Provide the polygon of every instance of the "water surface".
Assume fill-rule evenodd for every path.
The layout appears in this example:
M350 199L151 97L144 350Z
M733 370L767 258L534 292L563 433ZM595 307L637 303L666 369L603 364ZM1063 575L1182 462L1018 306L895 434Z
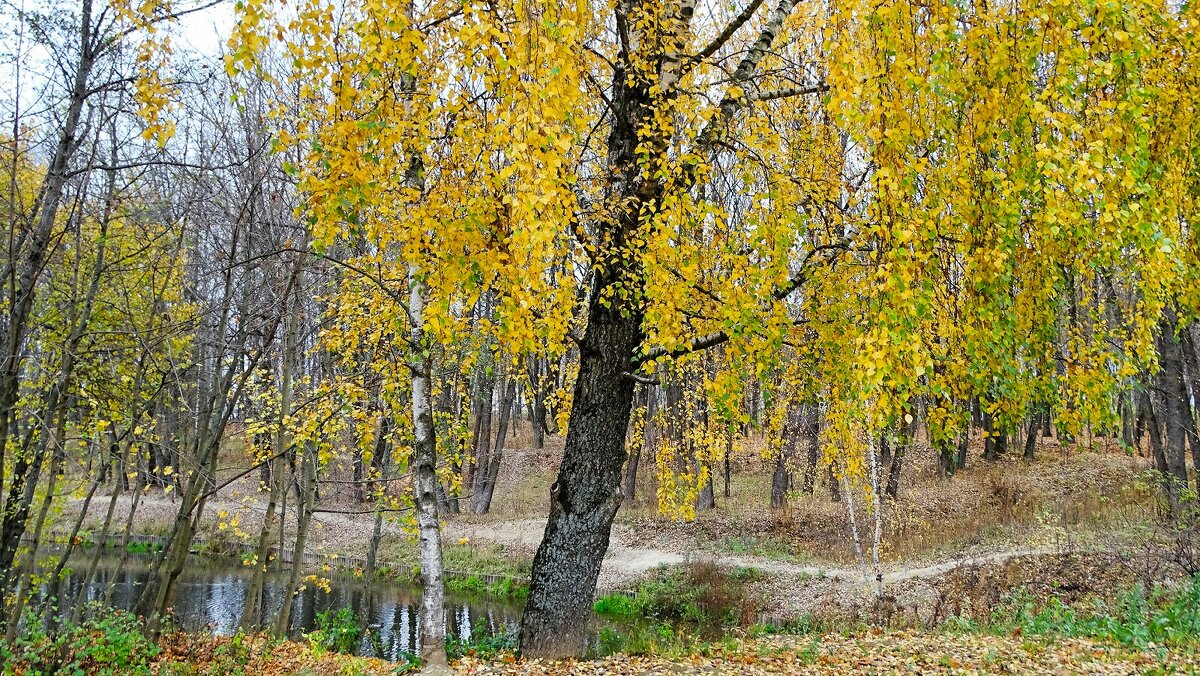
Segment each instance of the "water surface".
M317 628L316 616L319 612L349 608L371 628L374 638L365 632L356 652L396 660L403 651L419 652L420 586L368 579L346 574L323 573L329 580L329 592L309 584L295 596L289 633L295 640ZM246 595L252 580L252 571L234 560L192 555L177 584L174 608L175 623L186 631L205 631L219 635L230 635L238 631ZM149 577L150 555L130 555L123 569L119 569L120 557L117 553L102 553L95 575L84 589L83 578L93 552L73 554L68 563L70 572L61 583L59 607L68 615L75 604L101 602L109 586L114 584L111 606L132 611ZM467 639L515 631L520 619L521 604L478 595L446 595L447 635ZM289 573L270 571L264 585L265 617L272 618L281 604ZM43 586L43 594L51 593L48 586Z

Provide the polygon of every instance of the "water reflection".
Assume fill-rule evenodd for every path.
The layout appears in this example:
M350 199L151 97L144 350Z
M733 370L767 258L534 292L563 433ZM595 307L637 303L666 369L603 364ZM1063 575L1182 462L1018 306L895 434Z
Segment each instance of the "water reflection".
M357 653L396 660L402 651L418 652L420 587L386 582L369 582L364 579L330 574L330 592L308 585L294 597L290 636L296 638L317 628L317 613L349 607L377 633L378 640L374 645L370 636L363 635ZM237 632L252 574L247 568L221 560L193 555L177 584L174 608L176 623L186 630L228 635ZM148 578L150 557L132 555L120 571L118 556L103 556L91 582L84 589L82 573L88 566L87 554L73 557L68 564L71 571L61 583L59 608L66 614L78 603L101 602L110 583L113 587L111 606L127 610L133 609ZM480 597L462 597L446 595L447 634L465 639L510 631L519 624L521 606ZM287 582L286 574L271 572L264 585L263 602L266 617L272 617L281 605ZM43 587L42 594L50 594L49 587Z

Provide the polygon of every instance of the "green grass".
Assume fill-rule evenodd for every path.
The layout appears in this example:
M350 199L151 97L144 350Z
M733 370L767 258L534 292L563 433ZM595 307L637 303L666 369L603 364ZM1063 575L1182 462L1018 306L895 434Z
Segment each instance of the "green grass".
M1054 637L1087 638L1119 644L1131 648L1200 646L1200 574L1178 588L1157 587L1148 594L1140 584L1121 592L1112 603L1096 599L1089 605L1068 605L1055 596L1040 602L1021 589L1013 593L1001 607L994 611L986 624L981 626L969 619L953 617L942 624L943 630L962 633L979 632Z
M480 576L473 575L466 577L448 577L445 582L446 590L461 593L486 594L502 598L522 600L528 596L528 585L516 581L510 578L505 578L493 583L486 583Z
M760 536L728 535L707 543L707 548L712 551L732 554L754 556L775 560L795 562L805 557L798 556L789 542L783 539L769 536Z
M758 606L757 600L748 595L745 584L758 578L762 572L748 568L728 570L711 563L694 563L682 568L663 570L654 577L643 582L629 594L612 594L602 597L595 602L594 608L598 614L616 617L637 617L665 623L688 623L700 629L737 626L742 623L743 618L754 614Z

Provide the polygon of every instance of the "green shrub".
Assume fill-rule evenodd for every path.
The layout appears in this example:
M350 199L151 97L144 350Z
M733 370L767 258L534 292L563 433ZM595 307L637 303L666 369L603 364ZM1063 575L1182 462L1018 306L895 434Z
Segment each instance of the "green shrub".
M324 611L316 615L317 630L305 635L312 644L328 651L346 654L352 654L357 646L363 633L363 625L352 609L348 608L343 608L336 611Z
M812 615L807 613L798 617L791 618L780 624L771 623L755 625L749 629L748 633L754 637L772 635L804 635L817 633L821 631Z
M749 569L731 573L713 563L695 563L680 569L666 571L640 585L631 596L611 595L599 599L595 605L596 611L604 614L626 616L640 616L651 620L689 623L706 626L735 626L743 623L744 619L754 615L758 603L747 595L742 583L757 575Z
M511 578L504 578L499 581L487 586L487 592L494 596L511 599L524 600L528 595L528 585L515 581Z
M485 660L494 658L504 653L515 653L517 642L516 632L506 629L495 635L478 635L465 639L452 635L446 636L446 647L447 657L452 660L467 656L473 656Z
M622 653L630 655L656 655L673 656L691 652L696 643L693 637L685 632L677 630L669 624L656 622L630 624L621 629L606 627L601 628L594 644L589 645L584 658L591 659L602 658L615 653Z
M117 610L105 610L80 625L63 627L52 638L44 631L41 619L32 614L27 614L25 620L26 629L18 639L10 643L0 640L0 660L4 665L5 673L78 674L150 674L149 663L161 650L144 635L142 625L136 617L129 613Z
M451 577L446 580L445 585L448 590L461 593L483 593L487 591L487 585L480 576L472 575L467 577Z

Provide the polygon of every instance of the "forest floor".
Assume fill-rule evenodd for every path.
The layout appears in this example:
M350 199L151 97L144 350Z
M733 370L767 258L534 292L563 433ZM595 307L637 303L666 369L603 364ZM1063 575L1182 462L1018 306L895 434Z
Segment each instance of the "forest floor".
M974 452L967 467L948 480L937 477L932 453L920 445L910 452L899 499L885 504L880 569L889 607L883 611L897 625L928 627L972 604L986 608L999 601L999 595L1018 587L1064 588L1080 598L1122 589L1138 581L1148 587L1183 576L1156 541L1155 488L1141 478L1148 461L1125 453L1109 441L1065 446L1044 438L1034 463L1011 457L984 463ZM599 581L599 593L630 588L659 568L701 561L762 572L750 584L763 616L781 619L815 613L853 619L881 613L871 583L876 571L861 561L850 539L846 503L833 501L824 485L813 495L793 492L785 509L767 509L770 469L752 446L736 452L727 499L718 467L716 507L685 523L657 515L650 481L639 482L638 495L619 512ZM561 440L552 439L543 450L523 449L521 436L507 453L489 515L459 515L445 522L447 568L470 573L525 575L544 530L547 494L561 451ZM326 485L309 539L309 552L362 557L372 532L372 515L347 513L365 510L340 483ZM257 535L264 510L256 474L234 482L208 503L200 532L210 541L251 542ZM174 495L155 490L142 495L135 522L139 534L164 534L172 523L177 504ZM387 522L379 559L402 567L416 562L415 547L402 522ZM96 530L108 506L109 499L99 495L91 504L84 530ZM72 499L53 527L57 533L68 529L82 502ZM122 524L132 499L124 495L116 501L114 523ZM985 580L990 596L982 599L978 586Z
M1200 661L1194 651L1158 648L1134 649L1083 639L1046 640L1028 637L903 631L803 636L780 636L739 640L730 645L705 647L687 654L634 656L618 654L591 661L516 660L510 656L482 659L469 656L451 663L451 674L532 674L549 675L628 674L798 674L907 673L940 674L1000 673L1013 674L1109 674L1198 673ZM164 636L161 653L151 663L155 673L230 673L239 666L248 674L396 674L396 665L381 660L315 652L308 646L290 641L267 645L268 638L250 639L264 644L229 650L230 639L188 635Z

